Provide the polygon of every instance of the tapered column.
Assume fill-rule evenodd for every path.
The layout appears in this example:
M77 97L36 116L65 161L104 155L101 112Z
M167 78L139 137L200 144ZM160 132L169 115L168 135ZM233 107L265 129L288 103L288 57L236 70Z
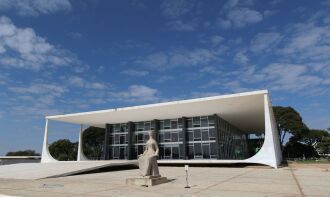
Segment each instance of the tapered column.
M186 117L182 117L182 134L183 142L183 146L182 146L184 150L182 151L183 153L183 158L187 160L189 159L188 154L188 146L187 142L188 138L187 134L188 136L187 129L187 121Z
M44 137L42 151L41 163L56 162L58 161L52 157L49 151L48 138L48 119L46 119L45 129L44 133Z
M132 122L128 122L127 125L127 132L128 132L127 136L128 140L127 151L127 156L129 160L135 159L134 158L133 152L134 144L133 146L134 130L134 123Z
M77 161L79 161L90 160L84 155L83 150L83 126L81 123L80 128L79 137L78 148Z

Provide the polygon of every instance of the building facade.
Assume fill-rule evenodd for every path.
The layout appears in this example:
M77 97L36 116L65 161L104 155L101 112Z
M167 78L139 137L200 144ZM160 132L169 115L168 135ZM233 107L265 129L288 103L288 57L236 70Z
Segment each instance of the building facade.
M78 161L88 160L82 149L82 141L83 125L105 128L104 160L136 160L139 154L143 153L145 144L148 139L148 131L153 130L159 146L159 163L194 164L252 163L256 163L268 165L276 168L281 163L282 157L280 147L279 136L267 89L258 91L185 100L105 110L52 116L47 115L42 155L42 162L57 162L49 153L48 146L48 127L49 121L56 121L77 124L81 125L78 148ZM250 145L255 143L250 143L251 136L264 136L263 141L259 147L251 149Z
M196 159L237 159L239 160L248 158L247 134L242 131L215 114L216 115L203 116L185 117L161 120L157 120L111 124L107 124L106 129L104 154L104 160L119 159L137 159L138 155L143 154L145 144L148 139L148 131L153 130L159 146L159 160Z

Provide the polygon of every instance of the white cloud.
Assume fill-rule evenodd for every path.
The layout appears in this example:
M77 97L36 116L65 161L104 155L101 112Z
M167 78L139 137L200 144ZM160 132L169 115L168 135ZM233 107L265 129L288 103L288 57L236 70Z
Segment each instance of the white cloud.
M139 102L143 103L148 102L156 102L160 100L159 94L160 94L158 90L156 89L151 88L147 86L141 85L130 85L127 91L113 92L110 93L110 98L116 100L127 102Z
M134 77L143 77L149 74L149 72L147 71L141 70L127 69L129 70L125 70L120 73Z
M292 58L296 58L302 60L325 60L329 61L330 45L330 26L319 26L313 23L308 23L306 24L298 24L289 29L287 39L286 37L285 43L283 47L280 51L280 54L288 56Z
M77 32L72 32L68 33L68 35L69 36L74 39L79 39L83 37L83 35L81 33Z
M69 86L83 88L92 89L96 89L100 90L108 88L107 87L107 85L103 84L104 83L94 82L86 81L86 80L80 77L76 76L72 76L70 77L69 77L67 81L68 81Z
M75 76L72 76L68 78L68 81L69 85L73 86L74 87L84 87L85 85L85 80L83 78Z
M194 3L193 1L181 0L166 0L168 1L163 1L162 5L161 3L162 12L163 10L163 15L168 18L177 18L189 13L194 7Z
M255 10L254 10L247 8L239 8L232 10L227 14L227 18L231 23L234 27L243 27L249 24L260 22L263 18L262 14Z
M161 76L158 78L157 78L156 82L161 83L172 80L175 78L173 76L165 75L166 76Z
M44 96L47 95L51 95L55 97L60 96L65 92L66 92L66 88L58 85L56 84L48 84L38 83L34 83L28 86L18 87L9 87L8 89L13 92L20 94L29 95L40 95Z
M307 66L301 65L288 64L284 64L274 63L275 64L271 64L262 70L261 73L265 75L264 78L267 81L271 80L271 84L273 87L273 89L280 90L299 91L308 87L318 86L321 82L321 79L318 77L310 75L307 74Z
M0 74L0 85L6 85L9 80L7 76L1 73Z
M108 88L107 87L105 84L97 82L93 82L91 83L86 83L86 86L84 87L91 89L99 89L100 90Z
M144 58L137 61L140 64L149 68L156 69L164 70L169 68L178 67L200 66L205 65L214 60L218 60L217 54L213 51L208 49L198 48L197 49L189 50L175 50L167 53L161 52L151 54Z
M167 25L170 29L178 31L192 31L196 29L199 25L200 20L196 16L199 12L199 8L202 3L191 0L168 0L163 2L161 5L162 12L164 17L168 19Z
M219 18L216 22L218 26L224 29L228 29L232 27L232 25L231 21L221 18Z
M19 28L15 26L9 18L5 17L0 17L0 64L6 67L22 68L26 69L35 70L40 70L43 66L53 67L62 66L72 64L79 62L70 52L60 49L52 45L46 41L46 39L39 36L35 33L33 29L29 28Z
M213 35L215 36L211 36L210 40L213 45L217 45L223 41L225 39L223 37L218 35Z
M236 53L236 55L234 57L234 62L240 65L245 65L247 64L249 60L245 53L246 52L241 52L243 51Z
M174 21L170 21L166 24L173 30L180 31L194 31L198 26L198 21L196 20L188 22L184 22L181 20L172 20Z
M260 33L258 34L252 39L250 49L253 52L261 52L265 50L269 51L270 50L280 41L281 37L279 33L274 32L271 32L267 33Z
M263 20L263 14L258 11L251 8L249 7L253 6L254 2L255 1L245 1L233 0L229 0L223 7L221 12L222 16L218 19L216 23L222 28L227 29L233 27L239 28L252 24L257 23Z
M12 10L18 13L19 15L24 16L36 16L42 14L49 14L54 13L60 11L67 11L71 10L71 4L69 0L0 0L0 10L8 11L12 11Z

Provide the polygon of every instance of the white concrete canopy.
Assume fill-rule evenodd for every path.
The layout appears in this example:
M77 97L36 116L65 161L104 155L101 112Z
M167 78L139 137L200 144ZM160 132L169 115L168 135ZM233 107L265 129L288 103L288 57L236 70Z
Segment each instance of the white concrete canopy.
M184 100L153 104L104 110L79 113L51 116L46 116L46 121L45 134L42 155L42 162L52 162L57 161L49 154L48 145L48 120L100 127L104 128L106 124L122 123L144 121L148 121L156 119L170 119L184 117L203 116L216 114L244 132L248 133L265 132L265 137L264 144L256 155L243 160L181 160L159 161L162 163L249 163L257 163L269 165L276 168L281 162L282 158L278 133L270 99L267 90L256 91L226 95ZM79 161L87 159L83 156L82 148L82 128L80 134L78 156Z
M245 132L249 132L264 131L265 126L264 117L264 95L269 92L266 90L265 90L251 92L217 96L169 102L145 105L112 109L79 113L51 116L47 116L46 119L70 123L81 124L105 128L105 124L121 123L125 123L129 121L137 122L138 121L144 121L156 119L169 119L173 118L199 116L216 114Z

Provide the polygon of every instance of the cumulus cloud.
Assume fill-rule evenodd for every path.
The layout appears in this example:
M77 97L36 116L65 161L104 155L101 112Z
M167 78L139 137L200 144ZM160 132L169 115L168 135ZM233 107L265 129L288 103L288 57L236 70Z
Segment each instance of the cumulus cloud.
M217 45L223 41L224 39L222 36L218 35L214 35L212 36L211 36L210 40L213 45Z
M248 63L249 59L248 58L245 54L245 52L241 52L243 51L236 53L236 55L234 57L234 62L240 65L244 65Z
M79 62L74 56L74 55L67 51L62 49L60 49L47 42L47 40L37 35L33 29L29 28L20 28L14 25L10 19L6 17L0 17L0 64L7 67L21 68L33 70L39 70L46 65L51 67L63 66Z
M56 96L60 96L67 90L64 87L53 84L34 83L28 86L18 87L9 87L9 90L16 93L34 95L45 95L50 94Z
M170 21L166 24L173 30L182 31L191 31L195 30L198 26L198 22L197 20L188 22L184 22L181 20L172 20L174 21Z
M195 16L198 12L198 8L201 3L191 0L167 0L169 1L164 1L161 5L161 7L162 13L165 18L169 20L167 23L167 25L170 29L178 31L192 31L196 29L199 25L199 21L197 17Z
M264 17L263 14L258 11L251 8L249 8L253 6L254 1L245 1L233 0L229 0L223 7L221 14L222 14L219 18L217 22L217 23L220 27L225 29L233 27L239 28L262 21Z
M247 8L238 8L233 10L232 10L227 14L227 18L231 23L233 26L238 27L243 27L247 25L247 24L251 24L255 23L260 22L263 18L262 14L257 11Z
M100 90L108 88L106 87L108 86L102 83L96 82L94 82L88 81L83 78L76 76L72 76L70 77L69 77L67 81L68 81L68 85L72 87L86 88L89 89L98 89Z
M163 3L161 5L162 11L164 16L168 18L177 18L189 13L190 12L191 12L194 7L194 3L193 1L181 0L166 0L168 1L163 1Z
M260 33L258 34L252 39L250 49L253 52L261 52L265 50L270 50L280 41L281 37L279 33L273 32L269 32L267 33Z
M0 10L7 11L14 11L18 14L22 16L37 16L41 14L51 14L60 11L67 11L71 10L71 4L69 0L0 0Z
M143 85L132 85L130 86L129 86L127 91L112 92L110 93L110 97L115 100L118 100L126 102L138 102L142 103L149 102L156 102L160 100L159 94L161 93L156 89Z
M175 78L173 76L165 75L163 76L161 76L157 78L156 82L161 83L172 80Z
M217 60L218 58L215 52L211 50L202 48L196 48L198 49L188 50L177 50L171 51L167 53L163 52L159 52L151 54L144 58L137 61L140 64L146 67L154 69L159 69L164 70L169 68L178 67L200 66L205 65L209 63L214 60Z
M125 70L120 73L134 77L143 77L149 74L149 72L147 71L141 70L127 69L129 70Z
M275 63L268 66L261 70L261 72L264 76L264 80L270 82L270 87L275 90L289 91L296 92L304 90L308 91L308 88L318 87L322 83L323 79L319 77L308 72L308 67L304 65L288 64Z
M288 32L289 36L286 37L285 43L279 53L283 55L290 55L291 58L295 58L303 60L325 60L329 61L330 47L330 25L321 26L314 23L303 23L301 24L297 24L290 28Z

